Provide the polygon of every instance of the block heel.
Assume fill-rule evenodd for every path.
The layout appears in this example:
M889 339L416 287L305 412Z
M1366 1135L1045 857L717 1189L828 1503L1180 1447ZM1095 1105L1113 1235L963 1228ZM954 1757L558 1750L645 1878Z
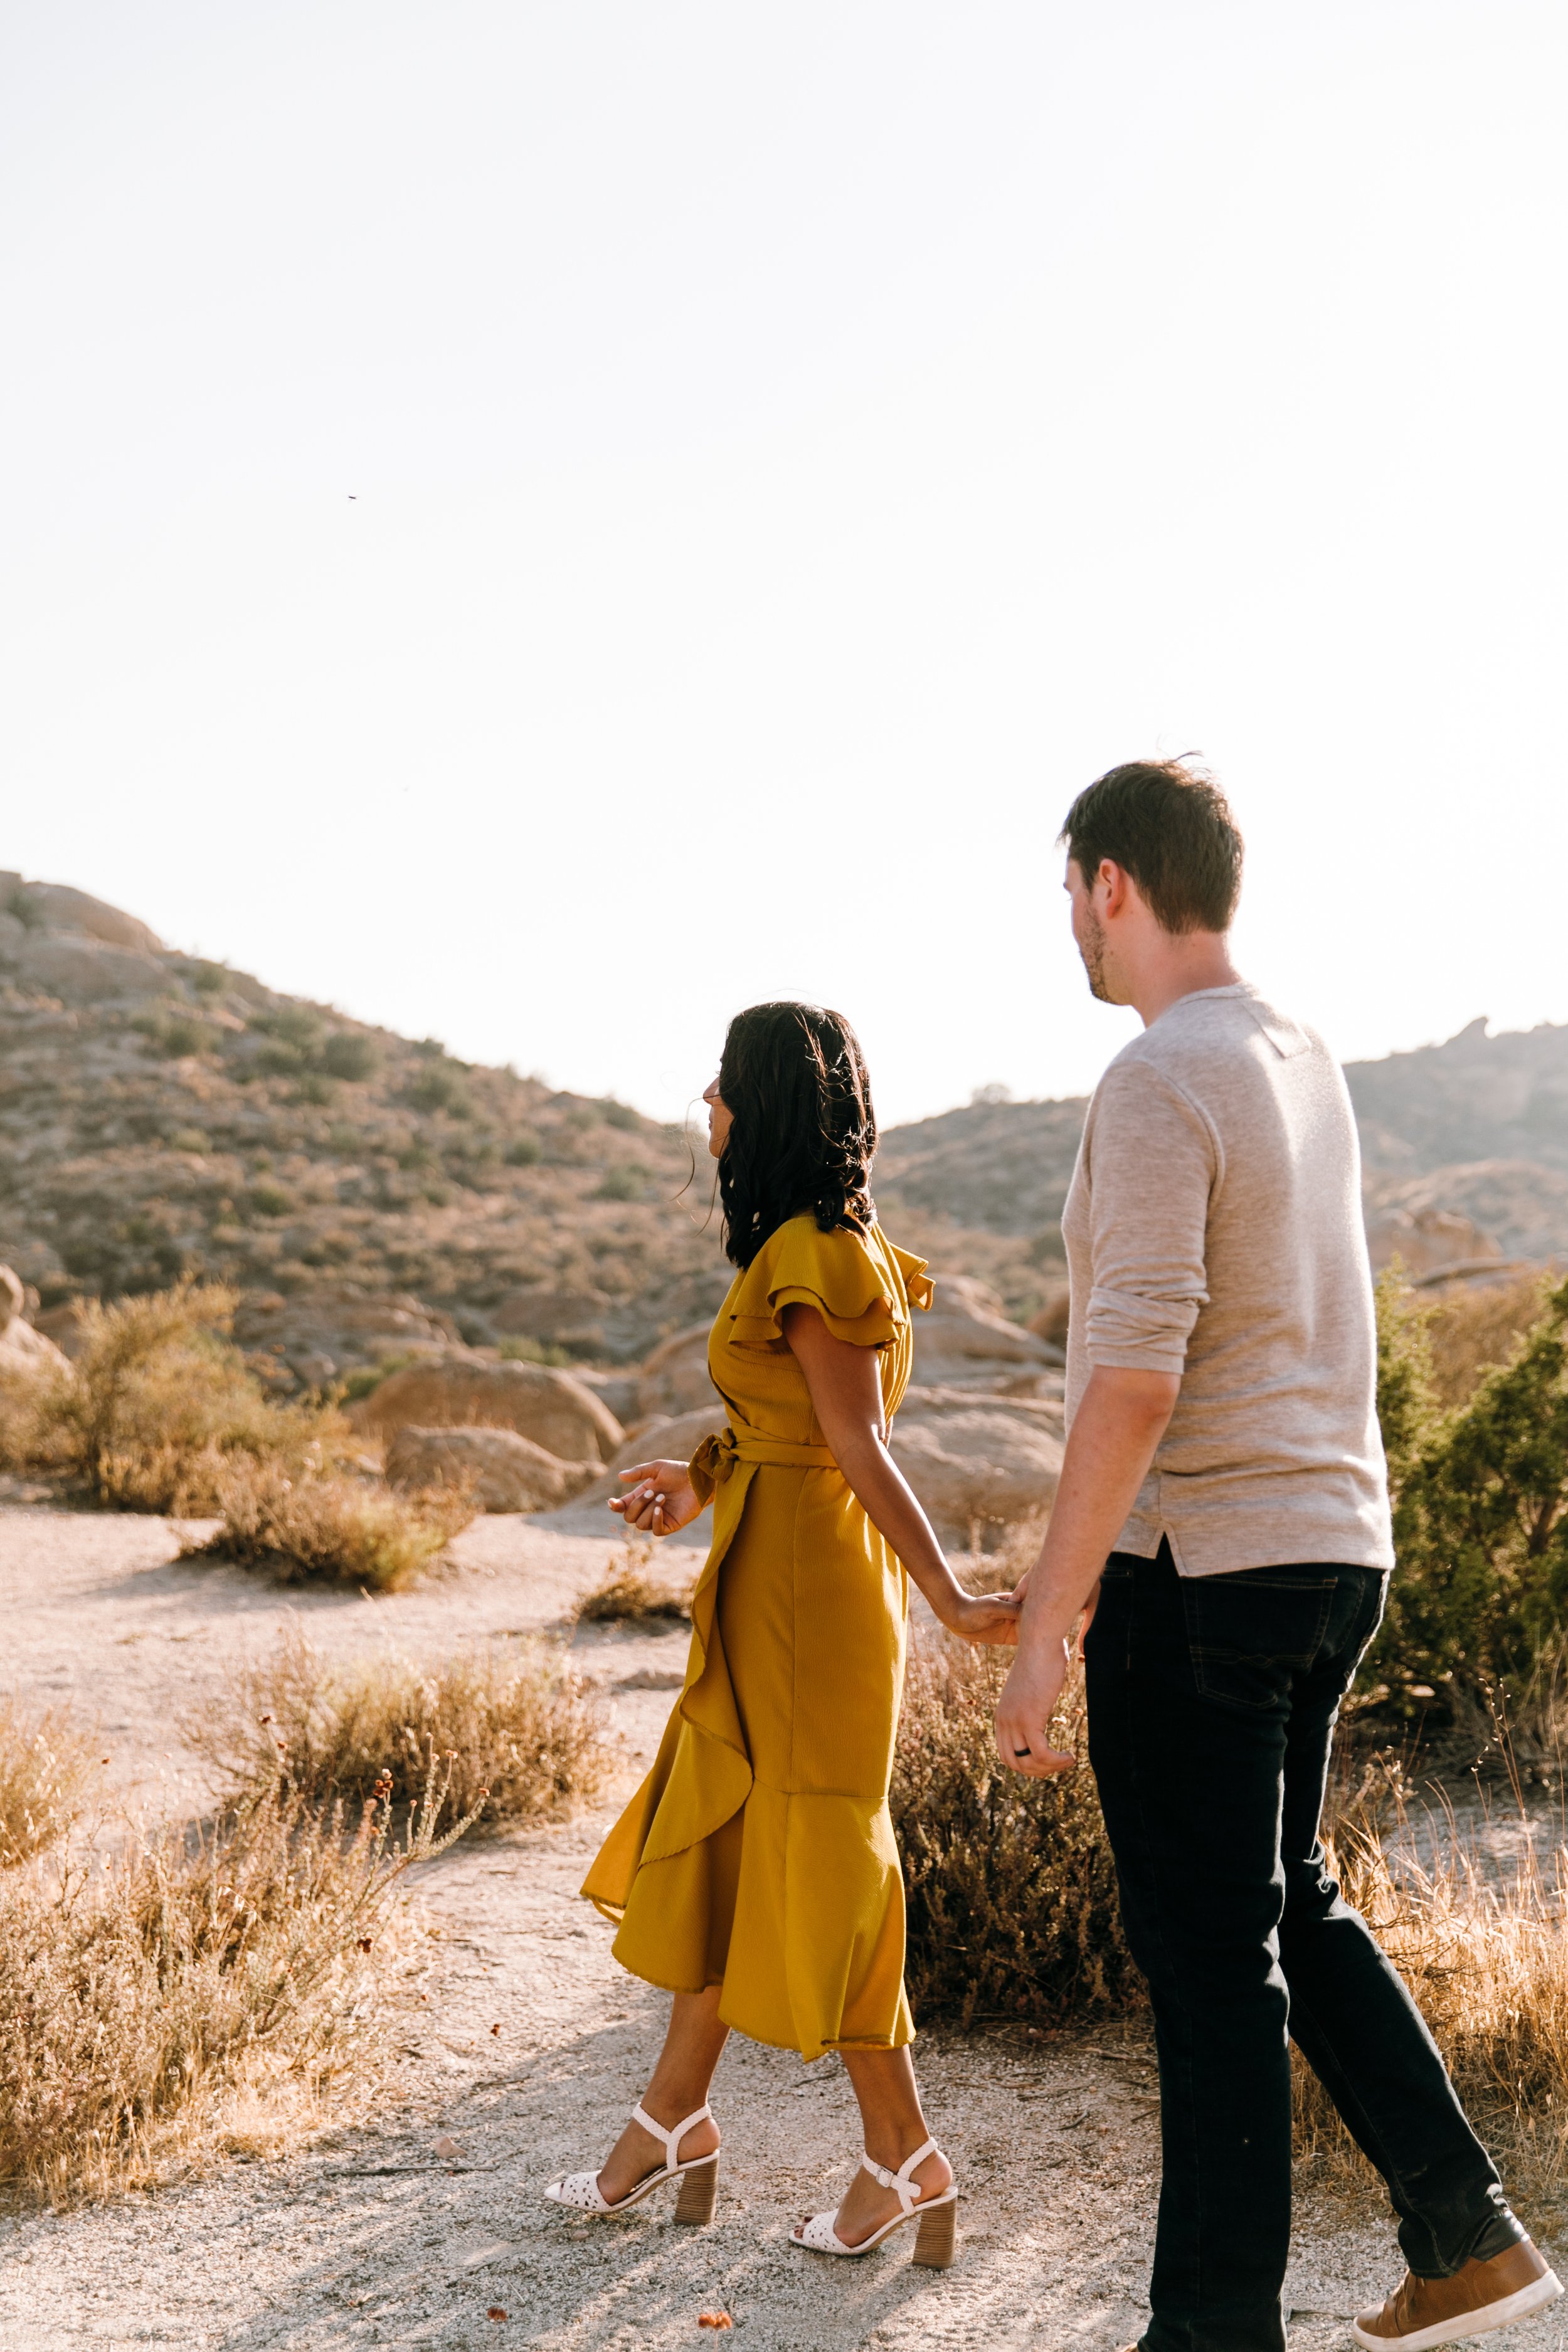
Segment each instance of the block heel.
M712 2221L715 2208L719 2162L716 2155L686 2170L679 2193L674 2218L676 2223L691 2226L706 2226Z
M952 2266L956 2250L956 2201L949 2201L933 2207L921 2217L911 2259L912 2264L939 2269Z

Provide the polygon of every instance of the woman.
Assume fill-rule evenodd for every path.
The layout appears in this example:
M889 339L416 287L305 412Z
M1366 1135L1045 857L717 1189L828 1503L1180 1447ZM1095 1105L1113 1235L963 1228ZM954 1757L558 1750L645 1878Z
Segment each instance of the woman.
M931 1304L923 1261L894 1249L878 1225L868 1183L878 1135L860 1046L842 1016L801 1003L759 1004L732 1020L708 1101L728 1255L739 1269L711 1332L708 1362L730 1422L689 1464L654 1460L626 1473L626 1525L659 1536L685 1527L714 1498L713 1544L694 1595L688 1675L651 1772L605 1843L582 1891L620 1927L613 1950L626 1969L675 1995L667 2041L643 2100L601 2168L552 2183L550 2198L593 2213L620 2212L668 2180L681 2182L676 2219L706 2222L713 2210L720 2135L706 2099L730 2028L812 2059L839 2050L861 2108L866 2158L837 2210L800 2224L793 2242L826 2254L862 2255L906 2221L920 2217L914 2260L940 2267L952 2260L954 2179L927 2132L908 2048L913 2030L903 1986L903 1885L886 1801L901 1686L908 1580L913 1579L943 1624L973 1642L1015 1642L1016 1603L963 1592L887 1446L887 1428L910 1376L910 1306Z

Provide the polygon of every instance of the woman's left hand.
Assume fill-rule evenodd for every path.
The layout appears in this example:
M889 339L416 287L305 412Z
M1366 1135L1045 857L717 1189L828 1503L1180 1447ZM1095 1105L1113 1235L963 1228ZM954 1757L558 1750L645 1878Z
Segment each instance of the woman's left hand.
M970 1595L956 1588L936 1612L949 1631L973 1643L1004 1646L1016 1645L1021 1603L1010 1593Z

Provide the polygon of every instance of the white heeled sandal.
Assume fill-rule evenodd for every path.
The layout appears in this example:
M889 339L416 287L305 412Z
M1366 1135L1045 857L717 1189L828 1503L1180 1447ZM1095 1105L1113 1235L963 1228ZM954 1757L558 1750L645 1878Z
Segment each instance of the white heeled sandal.
M674 2220L680 2224L703 2225L711 2221L715 2203L720 2150L681 2163L679 2157L679 2142L690 2129L711 2117L711 2107L706 2104L669 2130L657 2123L639 2104L632 2112L632 2119L666 2147L666 2163L644 2177L621 2200L608 2203L598 2190L596 2172L585 2171L563 2177L551 2183L544 2192L546 2199L581 2211L602 2216L624 2213L668 2181L680 2182Z
M894 2172L878 2164L866 2153L861 2165L880 2185L898 2193L901 2210L862 2242L851 2246L839 2238L836 2228L837 2211L817 2214L791 2233L791 2242L804 2249L826 2254L850 2257L865 2256L904 2223L917 2217L920 2224L911 2258L912 2263L937 2268L950 2267L955 2256L956 2182L936 2196L925 2198L910 2176L931 2155L942 2153L933 2138L930 2138Z

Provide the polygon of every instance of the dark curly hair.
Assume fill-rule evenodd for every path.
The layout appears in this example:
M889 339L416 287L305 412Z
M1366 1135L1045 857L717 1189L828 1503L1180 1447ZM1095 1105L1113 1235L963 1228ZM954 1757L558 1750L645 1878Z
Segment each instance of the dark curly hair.
M843 1227L864 1234L876 1217L868 1177L879 1137L866 1066L856 1034L842 1014L806 1003L785 1001L759 1004L734 1015L727 1031L719 1074L719 1092L733 1120L717 1171L726 1255L737 1265L747 1267L773 1232L791 1217L809 1211L824 1233Z

